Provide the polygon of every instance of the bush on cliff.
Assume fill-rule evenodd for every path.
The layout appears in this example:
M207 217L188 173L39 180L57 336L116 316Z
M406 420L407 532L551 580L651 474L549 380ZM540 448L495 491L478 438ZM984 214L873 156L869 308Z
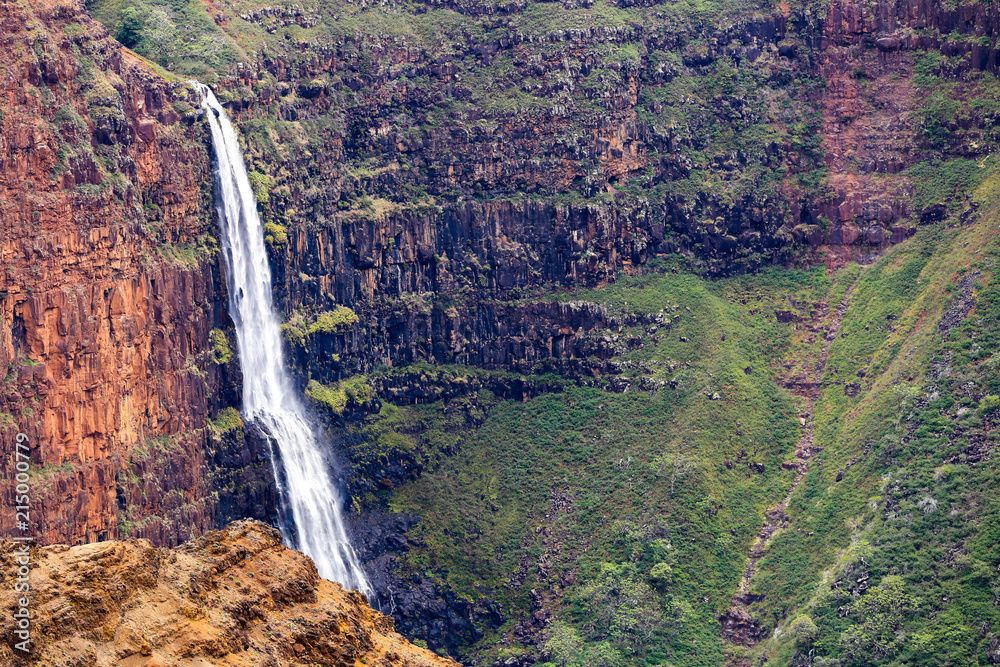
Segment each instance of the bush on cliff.
M264 223L265 234L265 240L269 245L273 247L285 245L288 241L287 230L284 225L271 222Z
M308 331L310 335L318 333L331 333L338 332L349 327L358 322L358 316L348 307L339 305L332 311L327 311L320 314L316 319L316 321L309 326Z
M220 365L228 363L231 359L233 354L227 337L224 331L218 328L213 328L209 334L209 338L212 345L212 358L215 363Z
M265 207L270 203L270 189L273 184L272 179L267 175L255 170L248 172L248 177L257 202L260 206Z
M227 407L219 412L214 420L208 420L208 426L212 434L217 437L229 433L240 430L244 427L244 423L240 414L236 408L232 407ZM242 433L237 436L242 438Z
M359 319L355 312L346 306L337 305L333 310L320 313L312 320L305 314L300 311L296 311L291 314L286 322L281 325L283 335L291 344L303 346L310 337L320 333L325 334L340 333L357 323Z
M305 393L310 399L336 416L343 414L348 409L366 408L376 401L376 392L366 376L355 376L331 385L325 385L315 380L311 380L307 386Z

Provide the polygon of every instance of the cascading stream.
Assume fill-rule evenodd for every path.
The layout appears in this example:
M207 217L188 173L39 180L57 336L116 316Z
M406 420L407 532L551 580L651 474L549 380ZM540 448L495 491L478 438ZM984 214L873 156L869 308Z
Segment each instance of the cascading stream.
M296 530L296 540L283 529L286 540L313 558L321 576L370 595L372 591L348 539L342 520L340 503L313 427L286 371L282 355L280 325L272 304L271 274L265 249L263 231L235 129L213 93L207 86L195 82L209 121L217 164L218 205L224 258L229 292L229 310L234 321L243 376L243 417L260 425L278 446L282 470L272 455L276 478L282 499L291 510Z

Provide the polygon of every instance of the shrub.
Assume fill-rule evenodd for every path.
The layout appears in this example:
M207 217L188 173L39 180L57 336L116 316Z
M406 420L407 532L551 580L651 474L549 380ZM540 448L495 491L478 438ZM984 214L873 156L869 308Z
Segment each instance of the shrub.
M311 322L307 321L307 316L300 312L293 312L281 327L284 336L291 344L305 345L308 338L318 333L336 333L353 325L359 319L353 310L345 306L337 306L334 310L321 313Z
M806 645L810 643L816 636L818 632L818 627L809 615L801 615L793 620L788 628L799 644Z
M218 328L213 328L209 334L209 338L212 345L212 359L217 364L226 364L232 359L232 351L225 332Z
M556 621L549 629L545 649L551 656L553 665L565 666L578 664L583 653L584 643L576 630L567 624Z
M58 125L61 130L72 130L81 134L87 132L88 127L83 120L71 105L67 104L59 108L56 112L53 118L54 123Z
M208 426L213 435L218 436L231 432L240 430L244 427L244 423L240 414L234 407L228 407L219 412L215 420L208 420Z
M1000 406L1000 396L996 395L987 395L979 402L978 411L981 416L985 416L996 411Z
M306 396L335 415L341 415L349 408L366 408L375 402L376 396L375 390L366 376L355 376L332 385L325 385L315 380L310 381L305 392Z
M344 328L349 327L358 321L358 318L354 311L345 306L338 306L332 311L327 311L319 315L314 323L308 327L308 333L311 335L319 332L326 333L332 333Z
M145 17L143 11L133 6L129 6L122 11L121 20L116 36L117 40L127 47L131 48L137 46L142 38L145 25Z
M265 206L269 205L269 193L272 186L272 179L264 173L253 170L247 174L257 202L261 206Z
M673 579L673 569L668 563L660 562L654 565L651 570L649 576L650 582L653 588L661 592L665 591Z
M288 240L286 227L277 223L267 222L264 227L266 233L265 240L271 247L281 246L287 244Z
M899 634L903 621L917 609L917 601L905 591L903 581L897 577L888 577L879 585L846 607L850 615L857 619L858 623L850 626L841 635L841 645L842 657L857 658L870 655L876 658L882 658L892 655L899 650L902 641Z
M294 345L304 345L308 332L308 326L305 320L305 316L300 312L296 311L291 314L286 322L281 325L281 330L283 335L287 341Z

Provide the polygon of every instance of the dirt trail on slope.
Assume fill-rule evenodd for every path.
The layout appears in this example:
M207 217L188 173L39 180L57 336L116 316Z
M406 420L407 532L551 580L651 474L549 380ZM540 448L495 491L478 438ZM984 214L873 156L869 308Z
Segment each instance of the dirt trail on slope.
M762 599L751 592L751 583L757 564L766 553L776 533L791 524L786 509L807 474L810 458L819 451L814 443L813 424L814 408L819 398L823 375L832 343L838 336L843 318L848 309L850 297L854 289L853 284L846 292L840 304L831 312L826 301L822 302L809 328L812 335L823 335L823 341L816 359L805 375L792 376L788 374L780 379L783 386L801 398L800 422L803 430L794 450L794 460L787 462L782 466L797 469L797 474L791 487L783 500L765 513L765 520L749 551L749 560L728 610L721 618L723 639L728 646L754 646L761 638L762 629L754 622L749 607ZM745 665L745 662L732 656L729 662L733 665Z

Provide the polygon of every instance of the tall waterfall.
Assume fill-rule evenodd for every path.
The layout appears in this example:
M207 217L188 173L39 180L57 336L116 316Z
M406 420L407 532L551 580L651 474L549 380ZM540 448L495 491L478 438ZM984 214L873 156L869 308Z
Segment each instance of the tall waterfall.
M272 303L271 274L265 250L263 229L235 130L212 91L204 85L195 83L210 123L217 164L218 209L229 296L229 310L234 321L243 376L243 417L261 426L278 446L281 465L271 456L281 499L290 507L296 530L295 540L283 526L286 540L313 558L321 576L371 595L372 590L358 562L343 526L340 503L314 430L297 395L283 363L280 326Z

